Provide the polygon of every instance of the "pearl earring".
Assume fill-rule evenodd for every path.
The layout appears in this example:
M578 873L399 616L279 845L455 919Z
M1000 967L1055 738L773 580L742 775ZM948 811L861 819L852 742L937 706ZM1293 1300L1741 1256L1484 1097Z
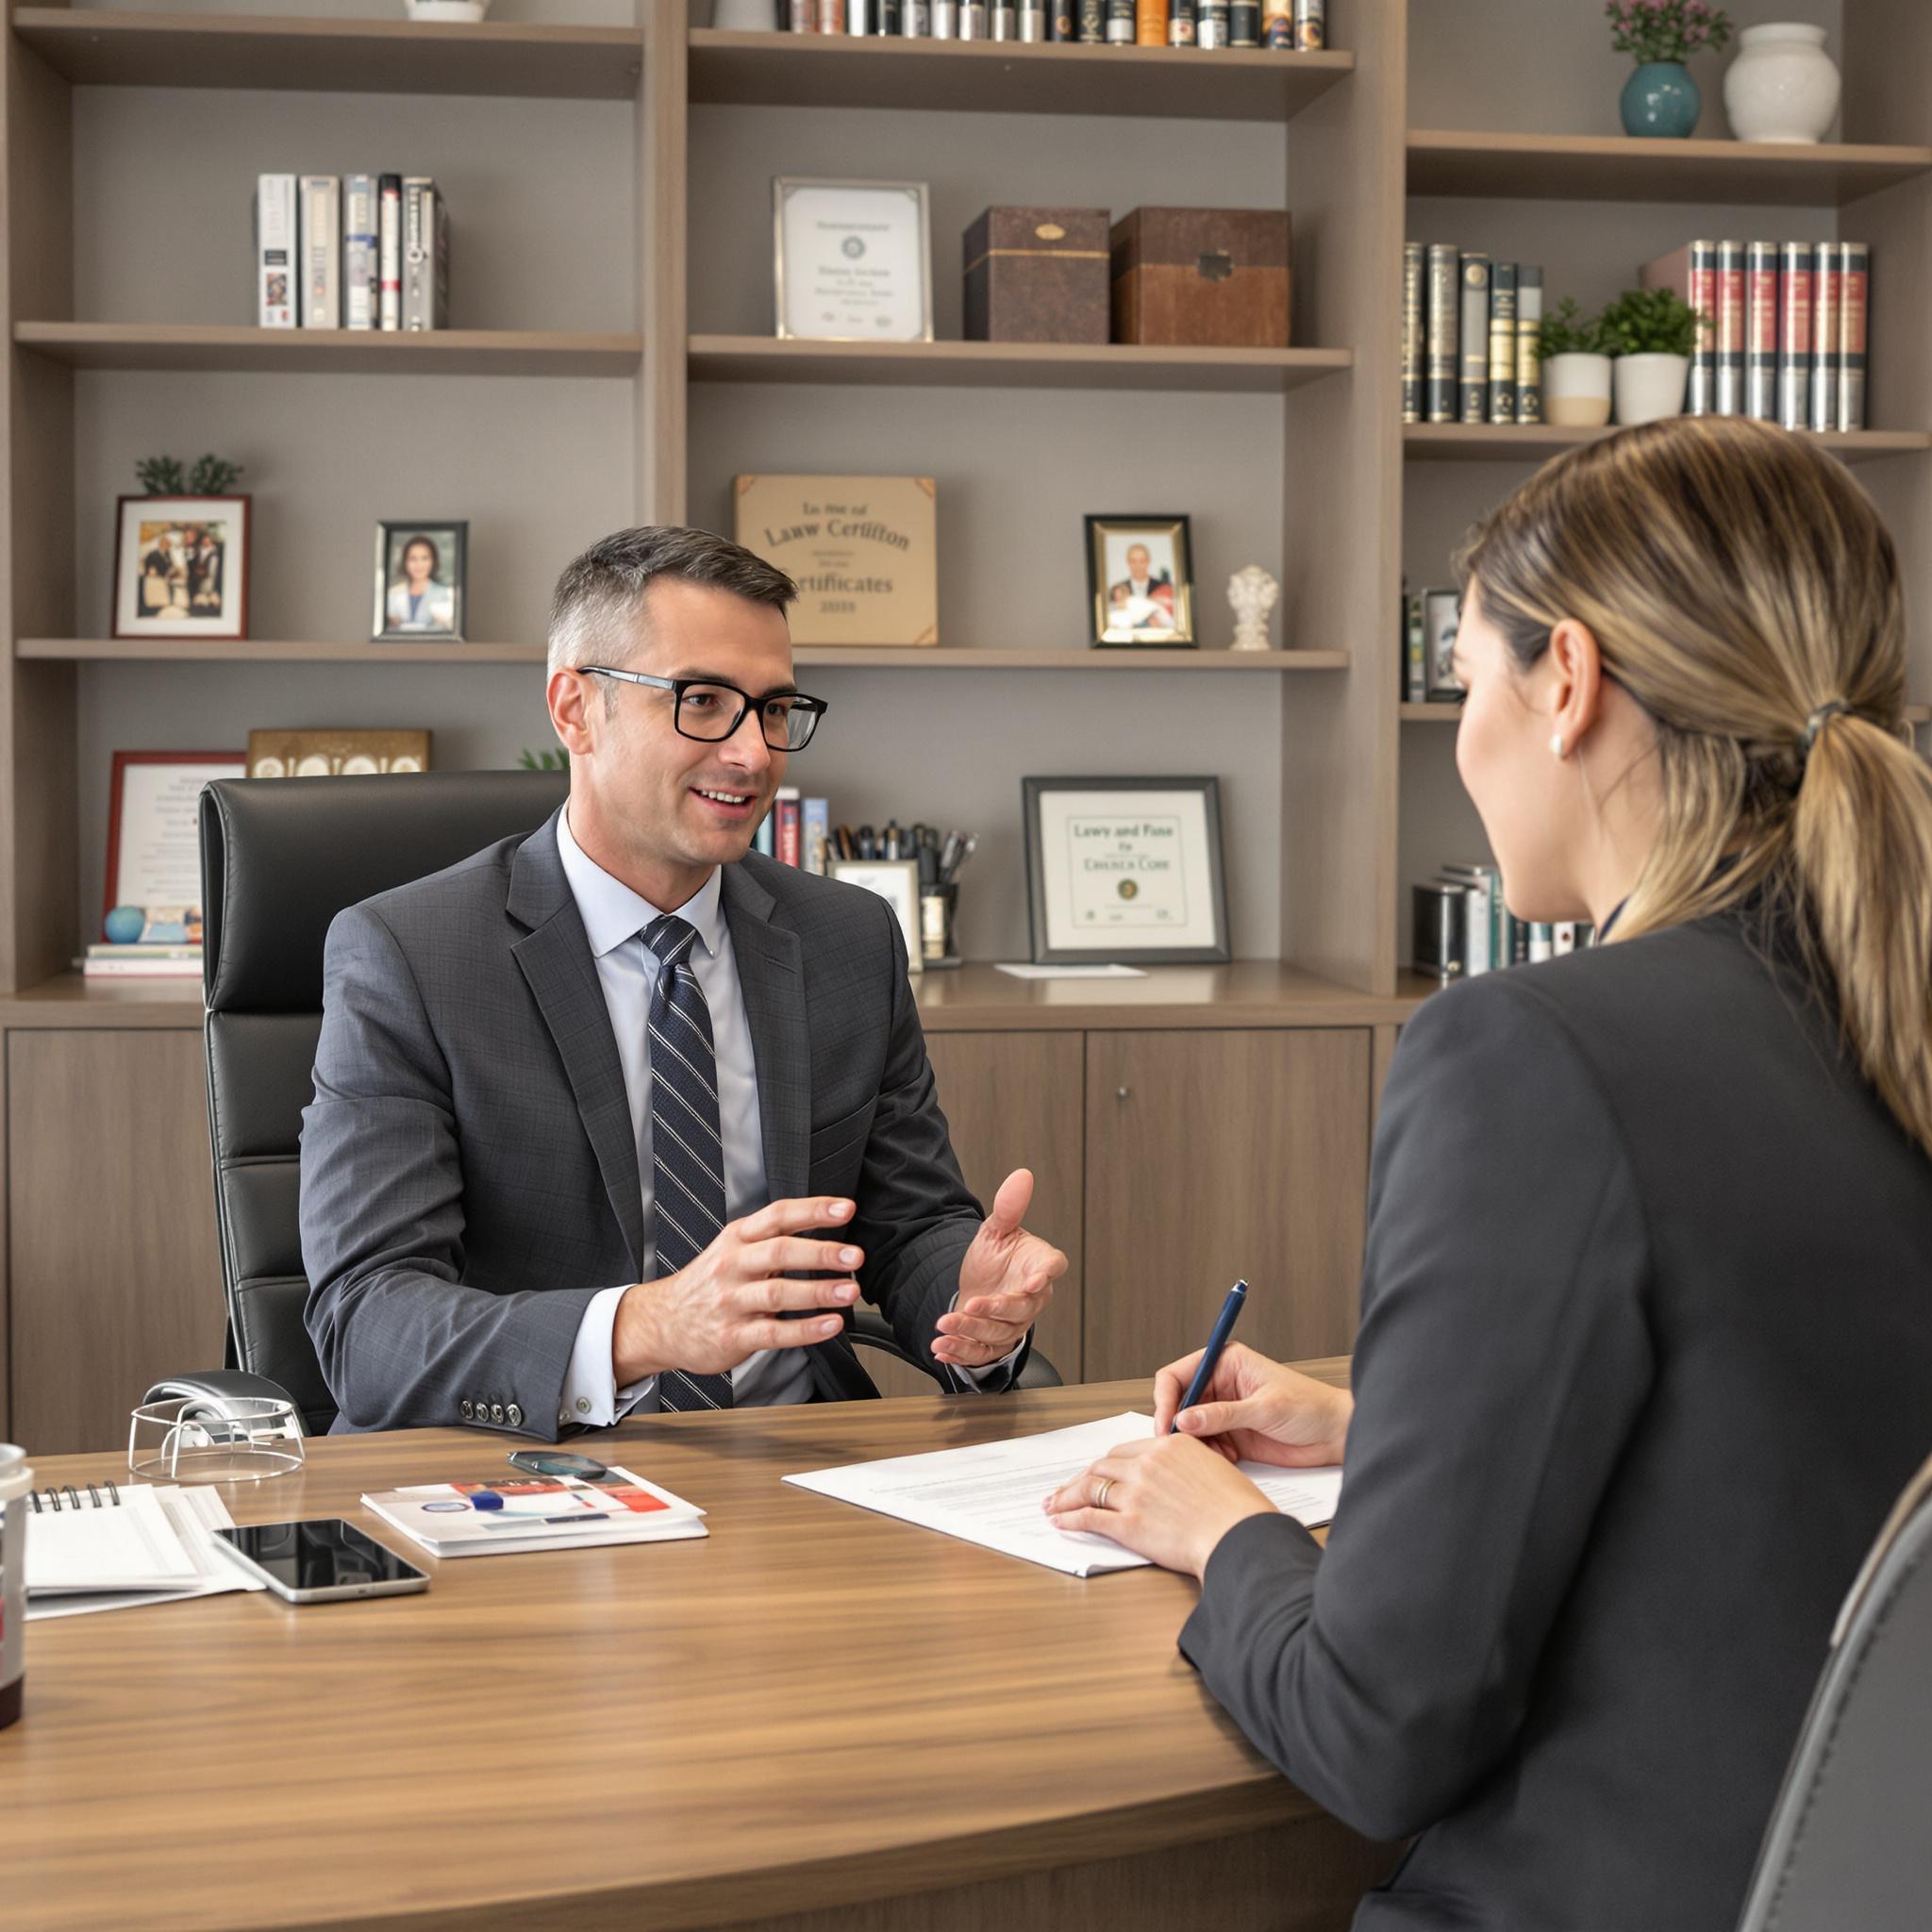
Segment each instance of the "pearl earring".
M1552 735L1550 742L1550 748L1553 755L1559 760L1567 758L1567 748L1560 733Z

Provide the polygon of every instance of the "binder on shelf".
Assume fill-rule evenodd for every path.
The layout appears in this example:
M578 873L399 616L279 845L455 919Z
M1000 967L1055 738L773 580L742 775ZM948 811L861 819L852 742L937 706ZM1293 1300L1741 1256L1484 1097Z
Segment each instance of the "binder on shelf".
M295 175L264 174L258 176L255 206L256 274L258 326L287 328L296 326L298 308L296 283L298 222Z
M342 241L343 324L350 330L370 331L377 326L379 291L377 207L377 176L364 174L345 176L342 191Z
M332 175L303 175L299 183L302 265L301 325L306 327L337 329L341 325L341 193L339 177Z
M378 327L385 332L401 330L402 200L401 176L392 174L380 175L378 192Z
M425 331L446 327L448 264L448 220L445 203L431 177L407 176L402 182L404 249L402 306L402 326L405 331Z
M1491 266L1488 255L1473 251L1460 257L1460 331L1458 420L1465 425L1484 425L1488 417L1489 331Z

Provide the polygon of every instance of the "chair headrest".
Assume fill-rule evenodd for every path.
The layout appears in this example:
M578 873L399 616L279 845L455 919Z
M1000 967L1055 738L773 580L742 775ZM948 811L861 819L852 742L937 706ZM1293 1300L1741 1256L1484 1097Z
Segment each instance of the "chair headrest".
M568 795L566 774L506 771L401 775L216 781L205 787L200 801L205 995L209 1011L315 1011L321 1009L325 939L334 915L351 905L443 869L505 838L536 829Z

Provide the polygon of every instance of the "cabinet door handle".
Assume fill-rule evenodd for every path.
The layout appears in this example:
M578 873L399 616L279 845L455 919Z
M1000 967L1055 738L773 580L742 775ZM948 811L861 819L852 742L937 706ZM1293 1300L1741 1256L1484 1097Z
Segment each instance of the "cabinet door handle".
M1129 1098L1131 1091L1128 1086L1122 1086L1117 1089L1117 1100L1124 1102Z

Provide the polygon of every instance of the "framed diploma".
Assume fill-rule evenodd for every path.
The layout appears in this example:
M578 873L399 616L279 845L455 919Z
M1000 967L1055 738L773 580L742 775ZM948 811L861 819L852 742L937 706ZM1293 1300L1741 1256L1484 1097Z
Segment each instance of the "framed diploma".
M114 753L109 804L104 926L108 941L200 944L202 938L201 877L198 811L201 788L215 779L238 779L246 775L246 760L242 753L125 751Z
M780 177L774 182L777 337L785 339L880 341L929 341L933 340L928 200L926 184Z
M1217 779L1208 776L1168 778L1024 778L1031 956L1036 963L1219 963L1230 960Z

